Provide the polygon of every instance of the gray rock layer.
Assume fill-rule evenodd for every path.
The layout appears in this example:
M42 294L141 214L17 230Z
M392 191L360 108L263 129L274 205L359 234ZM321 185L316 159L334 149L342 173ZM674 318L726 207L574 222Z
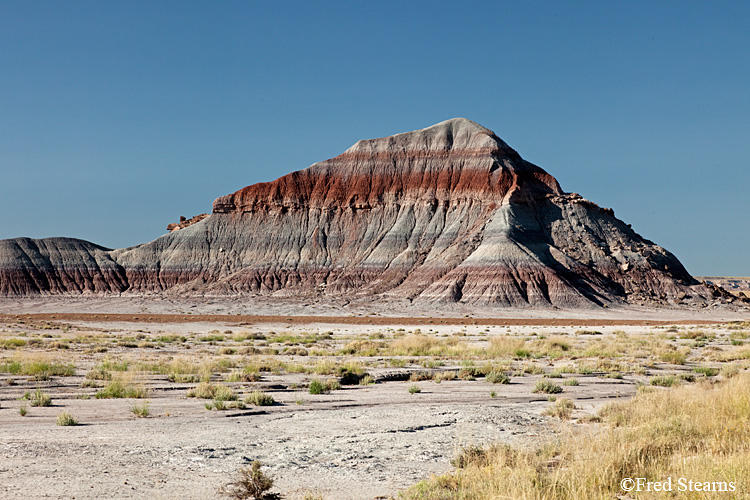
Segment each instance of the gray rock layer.
M341 155L270 182L253 185L215 201L212 216L143 245L111 251L81 240L63 239L30 240L25 238L0 241L0 293L7 295L94 292L220 294L253 293L284 295L380 296L430 303L459 303L508 306L585 307L621 302L709 296L672 254L637 234L611 212L574 194L564 193L551 175L523 159L491 131L465 119L453 119L416 132L359 142Z

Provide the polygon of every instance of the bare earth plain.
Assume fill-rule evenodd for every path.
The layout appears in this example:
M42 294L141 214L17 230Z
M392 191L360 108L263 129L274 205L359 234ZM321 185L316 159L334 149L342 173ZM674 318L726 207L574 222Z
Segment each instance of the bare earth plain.
M463 446L502 443L531 447L569 432L596 432L596 413L608 402L633 396L639 386L667 376L685 385L746 370L750 364L750 312L738 308L696 312L682 309L585 311L508 310L503 318L486 311L445 310L440 314L405 309L388 317L379 307L344 308L318 305L276 306L206 299L189 302L139 299L103 300L79 299L2 300L0 313L0 498L219 498L218 488L255 460L260 460L283 498L368 499L392 497L422 479L452 470L451 460ZM561 419L547 414L559 398L570 398L576 407ZM65 411L79 422L76 426L57 426L58 416ZM533 391L543 381L563 390L555 395Z

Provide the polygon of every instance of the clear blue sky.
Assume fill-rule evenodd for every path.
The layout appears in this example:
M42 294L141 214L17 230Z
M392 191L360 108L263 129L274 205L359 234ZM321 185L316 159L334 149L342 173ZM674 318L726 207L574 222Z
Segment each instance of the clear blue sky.
M266 181L338 154L358 140L418 129L460 115L492 129L524 157L555 175L563 187L610 208L643 235L675 253L693 274L750 275L750 201L750 2L454 2L399 1L393 2L105 1L45 2L0 1L0 238L73 236L116 248L154 240L177 218L210 211L213 199L255 182Z

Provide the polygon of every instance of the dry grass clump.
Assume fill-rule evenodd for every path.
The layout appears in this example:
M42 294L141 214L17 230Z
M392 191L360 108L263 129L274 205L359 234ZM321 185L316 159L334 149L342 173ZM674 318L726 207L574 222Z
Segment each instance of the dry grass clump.
M52 376L75 376L75 365L57 361L53 361L40 357L23 357L0 363L0 373L8 373L14 375L21 375L32 376L37 380L47 380Z
M509 384L511 379L505 373L501 372L492 371L486 375L486 381L490 383L497 384Z
M257 406L273 406L276 402L272 396L262 391L256 390L247 395L244 400L244 403L249 405L251 404Z
M59 426L76 426L80 424L70 413L66 412L61 412L58 416L55 423Z
M543 413L546 415L554 417L565 420L570 419L573 410L577 408L571 399L567 398L561 398L556 400L554 405L546 409Z
M141 384L135 383L126 379L116 379L108 382L105 387L95 393L95 399L124 398L144 398L148 397L148 390Z
M34 393L27 392L22 396L21 400L29 400L31 407L48 407L52 405L52 401L50 396L38 388Z
M460 356L468 351L466 344L453 337L447 338L437 338L418 334L402 337L397 339L392 342L388 349L388 355L405 356Z
M371 340L355 340L346 344L339 352L343 354L365 356L377 356L385 344L382 342L374 342Z
M667 391L640 391L633 400L609 404L599 415L610 425L593 432L578 430L552 444L533 450L496 447L479 454L477 460L467 456L456 472L421 482L403 494L405 500L485 500L503 498L522 500L596 500L623 496L620 481L624 478L643 477L650 481L663 480L668 477L689 479L700 482L734 482L738 490L731 498L749 498L742 489L750 480L750 375L744 373L714 385L700 384L686 385ZM653 499L674 498L674 492L656 492L652 491L646 498ZM730 498L720 493L707 493L694 498Z
M314 395L325 394L329 393L334 390L338 390L341 388L340 384L338 380L330 378L324 381L321 381L317 379L312 380L309 385L308 390L309 393Z
M544 379L538 381L535 386L532 392L536 393L557 394L563 392L563 388L548 380Z
M228 386L221 384L215 384L208 382L201 382L195 388L188 390L187 397L192 397L202 399L212 399L220 401L234 401L238 399L237 394Z
M140 405L136 404L131 406L130 410L136 417L141 418L145 418L150 416L150 411L148 402L147 401Z
M224 496L237 500L277 500L282 498L277 494L267 492L273 487L273 479L261 471L262 464L258 461L254 461L249 468L241 468L238 472L236 479L232 482L220 488L219 493Z
M652 386L671 387L675 384L677 380L674 375L662 375L660 376L655 376L650 379L650 383Z
M492 337L487 348L487 354L493 358L526 358L531 357L532 354L523 338L507 336L500 336L496 337Z

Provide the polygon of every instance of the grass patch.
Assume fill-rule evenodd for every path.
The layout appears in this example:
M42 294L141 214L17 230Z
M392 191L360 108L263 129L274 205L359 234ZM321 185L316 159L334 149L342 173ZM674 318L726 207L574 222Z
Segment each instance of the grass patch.
M328 379L324 381L315 379L310 382L308 389L308 392L314 395L325 394L329 393L334 390L338 390L341 388L340 384L337 380L333 379Z
M238 395L229 387L222 384L213 384L209 382L201 382L199 385L187 392L187 397L190 397L202 399L211 399L219 401L234 401L238 400Z
M272 396L262 391L254 391L244 398L244 403L249 405L251 404L257 406L273 406L276 402Z
M534 388L532 392L535 393L558 394L563 392L563 388L550 381L545 379L546 380L540 380L536 383Z
M108 382L106 386L100 390L95 395L96 399L132 398L144 398L148 397L148 392L144 386L140 384L128 383L118 379Z
M22 397L21 400L27 400L32 407L48 407L52 405L51 397L40 389L35 389L37 390L33 393L26 392Z
M502 445L462 452L462 458L453 462L457 471L425 480L402 494L403 500L485 500L496 499L533 500L596 500L622 497L621 479L643 477L650 481L683 477L698 482L735 482L738 494L713 493L719 498L746 498L741 489L750 479L750 425L750 375L742 374L713 385L694 384L678 387L671 391L641 391L633 399L608 405L599 413L607 427L576 431L560 436L540 447L532 449ZM672 498L673 493L652 493L637 498ZM708 498L712 493L694 496Z
M673 375L664 375L660 376L655 376L650 379L650 385L654 386L667 387L672 387L676 381L676 377Z
M716 376L719 372L719 370L718 369L706 366L702 366L700 367L696 367L692 370L694 373L701 374L705 376L710 377Z
M32 376L39 380L48 380L50 376L75 376L75 365L57 362L50 362L43 360L14 360L3 363L0 363L0 372L16 375L21 375Z

